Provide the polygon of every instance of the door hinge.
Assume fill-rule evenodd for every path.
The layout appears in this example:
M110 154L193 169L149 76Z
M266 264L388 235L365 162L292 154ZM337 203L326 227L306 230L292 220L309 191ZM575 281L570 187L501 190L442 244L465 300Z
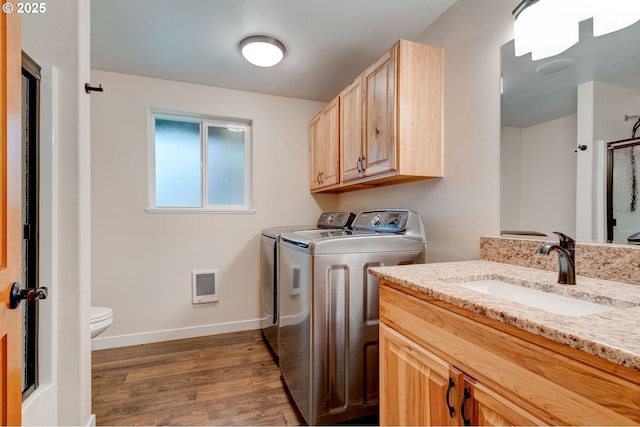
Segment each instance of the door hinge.
M29 224L24 224L23 229L23 239L27 240L31 239L31 225Z

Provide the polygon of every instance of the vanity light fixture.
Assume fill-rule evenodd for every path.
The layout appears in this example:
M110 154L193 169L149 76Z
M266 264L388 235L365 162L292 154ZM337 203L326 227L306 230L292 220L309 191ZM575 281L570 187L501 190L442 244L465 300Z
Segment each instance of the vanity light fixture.
M240 51L245 59L252 64L261 67L270 67L279 63L283 58L286 52L286 47L280 40L266 35L252 35L241 40L239 44Z
M594 36L599 36L620 30L640 20L640 1L636 0L522 0L513 12L514 20L514 33L515 55L520 56L530 52L532 60L537 60L560 54L578 42L579 38L579 22L593 17L593 26Z

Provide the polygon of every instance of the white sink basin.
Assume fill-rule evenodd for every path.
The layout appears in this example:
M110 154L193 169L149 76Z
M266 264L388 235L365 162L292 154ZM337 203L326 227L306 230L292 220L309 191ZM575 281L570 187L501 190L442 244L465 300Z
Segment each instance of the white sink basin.
M481 280L477 281L455 283L456 285L515 302L557 314L575 317L616 310L615 307L594 303L538 290L494 280Z

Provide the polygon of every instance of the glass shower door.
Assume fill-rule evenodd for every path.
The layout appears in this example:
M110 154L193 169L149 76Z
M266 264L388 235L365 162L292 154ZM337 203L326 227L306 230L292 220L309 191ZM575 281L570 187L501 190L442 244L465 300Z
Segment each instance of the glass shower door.
M629 243L640 244L640 138L608 143L607 219L608 241L623 244Z

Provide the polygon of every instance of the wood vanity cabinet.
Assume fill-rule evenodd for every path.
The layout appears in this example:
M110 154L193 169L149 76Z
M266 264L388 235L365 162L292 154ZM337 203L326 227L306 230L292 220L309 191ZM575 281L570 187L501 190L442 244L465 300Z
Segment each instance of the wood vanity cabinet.
M382 280L380 294L380 425L637 425L640 421L640 372L619 365L432 298Z
M380 324L379 330L380 362L380 387L382 400L380 402L380 425L421 425L426 426L451 425L446 401L449 373L449 366L447 362L431 353L384 324Z
M339 94L339 134L341 175L339 185L321 189L312 186L311 191L329 191L338 192L442 176L442 100L443 66L442 49L406 40L400 40Z
M311 190L317 190L329 186L338 184L340 180L339 173L339 99L337 96L319 113L311 120L309 129L310 149L310 186Z

